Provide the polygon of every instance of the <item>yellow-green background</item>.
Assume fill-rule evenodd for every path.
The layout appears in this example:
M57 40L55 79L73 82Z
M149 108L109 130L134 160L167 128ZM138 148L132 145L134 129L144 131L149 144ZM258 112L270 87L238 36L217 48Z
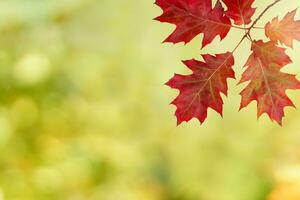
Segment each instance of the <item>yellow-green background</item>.
M232 30L227 38L220 44L218 38L207 48L200 50L201 35L187 45L160 44L175 27L153 21L153 18L161 14L161 10L153 4L155 0L0 0L0 195L0 200L161 200L264 200L273 189L282 181L300 180L300 109L287 108L283 127L271 122L265 115L257 121L255 103L238 113L240 97L238 93L246 85L236 86L237 80L230 80L229 96L224 98L224 119L210 109L207 120L201 127L197 119L176 127L176 120L174 116L175 107L168 104L178 93L162 85L175 73L191 73L181 64L180 60L195 58L200 59L200 53L222 53L232 50L244 31ZM298 0L284 0L268 12L257 25L262 26L273 17L278 15L282 17L286 12L300 6ZM245 42L237 51L235 68L238 79L242 71L242 67L249 54L249 41ZM295 43L294 49L287 50L295 62L284 69L291 73L300 73L300 43ZM294 100L296 106L300 107L300 91L288 91L289 96ZM256 0L257 14L273 0ZM264 38L263 30L257 30L253 35L254 39ZM300 19L300 11L296 16Z

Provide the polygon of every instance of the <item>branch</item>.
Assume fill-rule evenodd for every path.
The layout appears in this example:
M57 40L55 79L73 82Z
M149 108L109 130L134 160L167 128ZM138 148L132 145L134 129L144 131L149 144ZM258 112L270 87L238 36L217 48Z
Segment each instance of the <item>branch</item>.
M257 23L267 11L281 1L282 0L275 0L275 1L266 7L258 17L252 24L248 29L248 30L237 45L232 52L233 54L236 50L241 44L244 40L245 39L249 36L251 39L250 34L251 30L254 28Z
M264 9L263 11L253 23L250 27L250 30L248 32L252 31L251 30L257 23L266 12L275 5L281 1L282 0L277 0L275 1Z

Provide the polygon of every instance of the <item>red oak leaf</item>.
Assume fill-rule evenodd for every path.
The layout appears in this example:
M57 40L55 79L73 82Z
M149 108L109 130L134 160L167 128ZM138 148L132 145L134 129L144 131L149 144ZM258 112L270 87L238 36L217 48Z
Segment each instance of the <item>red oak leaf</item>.
M176 26L176 30L163 42L168 42L177 43L181 42L188 43L195 37L201 33L203 33L204 37L202 43L202 47L204 47L213 41L214 38L218 35L220 36L221 40L225 38L229 31L231 27L231 23L229 18L224 15L224 10L220 2L218 1L212 10L211 0L156 0L155 4L157 4L163 10L163 14L155 19L161 22L165 22L177 25Z
M289 56L285 53L285 49L276 46L276 42L271 41L265 42L264 42L261 40L257 41L254 41L252 44L251 50L252 50L255 57L259 57L265 64L275 63L280 66L282 67L292 62Z
M226 5L228 9L226 12L226 15L232 19L233 19L235 24L238 25L246 25L250 23L251 22L251 18L255 12L256 9L251 7L254 1L255 0L222 0Z
M287 46L292 47L293 45L293 40L296 40L300 41L300 20L296 21L294 19L296 13L296 9L294 11L287 13L285 17L280 21L279 21L278 17L274 18L272 21L267 23L265 27L265 32L266 36L270 38L273 41L278 41L283 44Z
M254 41L252 44L252 50L253 52L250 56L245 66L249 66L243 74L240 83L251 81L248 85L241 93L242 99L240 109L245 107L254 100L257 100L258 112L258 118L264 113L267 113L271 119L277 121L281 126L284 113L284 108L287 106L294 106L291 100L287 97L286 92L287 89L300 89L300 82L296 79L294 75L284 73L280 71L282 67L291 62L290 58L285 53L285 49L276 46L276 42L269 42L265 43L261 41Z
M207 111L209 107L213 109L222 115L223 107L223 102L220 93L227 95L227 78L235 78L234 72L232 68L234 64L234 59L231 53L228 52L224 54L217 54L216 56L208 55L202 55L204 62L195 60L190 60L182 62L193 72L191 75L181 75L175 74L173 78L166 83L166 84L172 88L177 89L181 92L178 97L174 99L172 103L177 107L176 113L177 119L177 123L180 124L184 121L188 121L195 117L202 123L204 122L207 116Z

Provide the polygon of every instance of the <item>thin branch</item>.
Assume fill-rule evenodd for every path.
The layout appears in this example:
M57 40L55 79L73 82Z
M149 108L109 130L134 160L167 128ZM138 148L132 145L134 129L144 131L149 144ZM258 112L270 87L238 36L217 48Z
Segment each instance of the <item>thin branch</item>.
M264 9L263 11L253 23L250 27L249 33L251 30L257 23L268 10L281 1L282 0L277 0L275 1Z
M249 37L251 38L250 33L253 28L254 28L257 23L267 11L281 1L282 0L277 0L275 1L266 7L258 17L252 24L248 29L248 30L237 45L233 50L232 52L233 54L236 50L241 44L244 40L245 39Z

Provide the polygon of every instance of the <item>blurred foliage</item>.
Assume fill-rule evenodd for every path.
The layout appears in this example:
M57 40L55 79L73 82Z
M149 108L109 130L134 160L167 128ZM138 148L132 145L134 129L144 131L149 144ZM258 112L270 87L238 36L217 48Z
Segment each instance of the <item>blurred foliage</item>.
M219 117L215 112L209 111L209 120L202 126L196 121L176 127L174 112L175 108L168 105L176 93L163 85L174 72L188 73L180 63L180 59L199 58L200 53L219 53L232 49L237 38L244 34L233 29L230 37L220 44L217 40L210 48L199 50L201 36L186 47L182 44L174 46L160 43L174 27L152 21L161 11L153 5L153 1L145 0L138 1L128 0L115 1L107 0L1 0L0 5L0 148L3 152L0 156L0 200L7 200L136 200L264 200L294 200L299 199L300 134L298 129L300 117L299 110L288 108L283 128L270 122L266 115L257 122L254 103L246 110L238 112L240 86L236 87L236 81L230 80L231 89L225 101L224 118ZM262 19L267 21L279 12L281 16L300 5L296 0L287 5L282 3ZM249 44L245 43L237 55L235 68L239 78L248 53ZM296 44L293 50L289 50L295 63L286 68L287 71L300 74L299 57L300 45ZM296 90L289 93L299 108L300 96ZM261 0L256 3L259 12L271 1ZM293 193L298 197L282 196ZM257 37L263 36L263 32L258 31Z

